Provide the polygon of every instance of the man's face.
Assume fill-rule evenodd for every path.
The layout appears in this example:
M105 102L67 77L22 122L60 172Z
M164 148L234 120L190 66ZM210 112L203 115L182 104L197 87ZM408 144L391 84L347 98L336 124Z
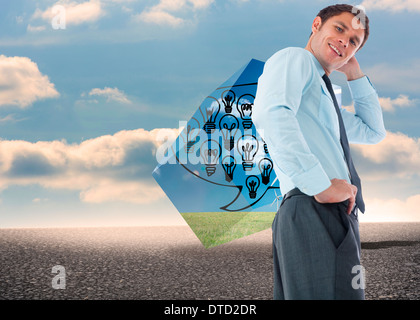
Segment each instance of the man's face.
M314 21L312 27L313 34L310 39L307 47L315 56L321 64L326 72L329 73L339 68L348 62L354 55L359 48L363 41L365 33L363 28L353 29L352 22L355 17L352 13L344 12L339 15L331 17L324 23L322 23L321 18L317 17Z

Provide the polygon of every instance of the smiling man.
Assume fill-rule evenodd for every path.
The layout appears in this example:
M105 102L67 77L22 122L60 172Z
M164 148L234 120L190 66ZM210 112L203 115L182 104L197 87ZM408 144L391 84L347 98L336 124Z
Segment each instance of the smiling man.
M364 285L354 280L356 276L360 278L360 243L358 223L358 210L365 212L360 180L352 161L348 143L375 144L382 140L386 134L377 93L367 77L363 73L355 56L369 38L369 20L364 13L349 5L341 4L328 7L320 11L312 24L312 33L305 48L286 48L276 53L266 62L263 73L259 79L252 119L257 129L267 144L284 198L273 222L274 299L364 299ZM345 73L354 103L355 113L340 109L328 77L334 70Z

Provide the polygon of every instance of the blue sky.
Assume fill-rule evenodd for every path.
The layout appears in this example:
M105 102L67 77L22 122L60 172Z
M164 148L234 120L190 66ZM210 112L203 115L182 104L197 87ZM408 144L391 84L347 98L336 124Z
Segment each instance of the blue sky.
M252 58L265 61L278 50L290 46L305 47L312 21L320 9L335 2L330 1L228 0L97 0L51 1L7 0L1 3L0 24L0 227L107 226L184 224L177 211L153 179L151 173L156 165L157 135L163 130L175 136L179 122L188 120L206 96ZM356 164L363 182L367 211L360 221L420 221L420 72L419 44L415 35L420 26L420 5L416 1L388 0L366 0L349 4L364 6L371 21L371 35L365 46L357 55L363 70L373 82L381 100L388 136L377 146L352 146ZM66 29L54 29L51 22L58 16L51 11L57 4L66 10ZM333 82L343 87L343 105L350 108L352 104L345 79L340 73L332 73Z

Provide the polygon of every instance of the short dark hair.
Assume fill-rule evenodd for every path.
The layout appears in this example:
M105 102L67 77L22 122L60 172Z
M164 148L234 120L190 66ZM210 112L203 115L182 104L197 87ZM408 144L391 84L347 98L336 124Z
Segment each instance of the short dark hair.
M352 14L357 17L359 14L363 14L363 19L359 19L360 24L361 23L365 33L364 39L362 43L359 48L359 51L363 47L369 36L369 20L367 16L363 10L357 7L351 5L345 4L335 4L337 5L332 5L325 8L320 11L317 16L321 18L322 24L332 17L339 15L344 12L348 12ZM311 35L312 37L312 32Z

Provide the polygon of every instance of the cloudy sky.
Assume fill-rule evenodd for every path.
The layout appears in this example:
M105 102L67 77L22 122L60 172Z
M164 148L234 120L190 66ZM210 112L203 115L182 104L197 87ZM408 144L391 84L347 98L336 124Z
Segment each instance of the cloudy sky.
M122 226L184 224L183 219L150 175L157 164L155 154L160 143L156 137L164 130L172 137L176 135L179 122L188 120L206 96L252 58L265 61L276 51L289 46L304 47L309 36L311 23L320 9L335 2L320 0L79 0L58 1L5 0L1 2L0 19L0 227L107 226ZM363 182L367 211L360 221L420 221L420 64L419 45L415 34L420 28L420 2L416 0L366 0L349 4L364 6L371 21L371 37L358 56L362 68L375 85L381 99L388 136L384 141L374 146L352 146L356 164ZM333 83L343 86L343 105L351 109L352 104L345 80L341 74L332 74Z

